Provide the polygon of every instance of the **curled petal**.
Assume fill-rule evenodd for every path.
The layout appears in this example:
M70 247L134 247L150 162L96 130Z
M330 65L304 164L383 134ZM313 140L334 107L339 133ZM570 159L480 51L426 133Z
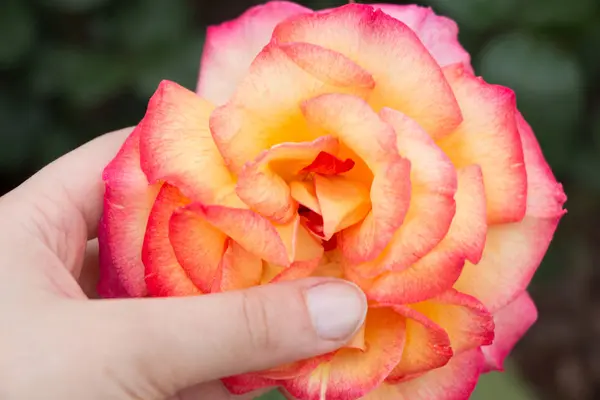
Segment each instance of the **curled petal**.
M507 88L489 84L465 71L463 67L455 65L443 69L460 105L464 118L462 124L451 134L437 142L449 157L457 168L475 164L480 165L484 177L488 219L491 224L521 221L525 213L527 182L523 149L515 116L516 104L514 92Z
M222 188L232 184L232 179L212 139L208 124L210 114L214 107L190 91L173 82L163 81L150 101L146 115L140 124L140 147L141 167L146 174L150 183L165 181L180 189L184 195L193 200L210 203L214 202Z
M403 304L415 303L429 299L451 288L461 274L466 259L476 260L480 257L485 239L486 222L484 188L480 169L476 166L472 166L458 170L458 188L455 196L457 207L457 211L447 235L433 250L407 269L401 271L387 272L375 279L365 278L361 265L347 267L347 272L355 282L361 286L370 299L384 303Z
M329 240L337 232L361 221L371 211L371 202L369 196L369 189L360 182L351 181L342 176L335 176L329 177L317 175L314 178L316 194L323 219L323 234L325 240Z
M516 223L491 226L488 231L483 257L477 265L468 262L455 286L460 291L471 295L481 300L491 312L495 312L507 304L525 290L547 250L560 219L565 212L562 207L566 198L561 186L556 181L542 154L531 128L519 114L517 119L525 153L525 163L527 170L528 189L526 217L520 222Z
M169 238L178 262L195 285L204 293L211 293L226 246L227 239L226 235L214 227L195 212L182 208L174 211L169 223Z
M309 373L319 366L322 362L327 362L332 359L334 353L327 353L327 354L314 357L308 359L282 365L265 371L261 371L256 374L266 378L279 380L286 379L293 379Z
M444 78L439 66L412 30L403 23L379 10L374 10L370 5L350 4L329 11L295 16L279 24L274 30L273 37L276 41L289 43L298 42L311 43L341 53L372 74L374 80L377 84L370 95L368 100L375 110L387 107L399 110L417 121L433 138L439 138L452 131L461 122L461 112L449 86Z
M406 317L406 341L401 361L393 370L389 375L385 382L392 383L396 383L410 378L424 372L446 365L453 355L449 336L444 329L418 311L407 306L394 306L394 310Z
M492 316L483 305L476 299L471 296L466 295L452 289L437 296L433 299L412 306L425 315L448 333L453 351L456 354L475 348L491 344L494 337L494 321Z
M308 128L301 113L300 104L304 101L324 93L346 93L366 98L374 85L369 73L363 70L343 55L317 46L310 46L300 43L291 43L283 44L271 41L258 55L230 102L216 109L210 117L210 127L216 144L230 169L235 173L240 173L245 163L253 160L263 151L279 143L292 142L309 142L320 136ZM314 63L315 68L308 68L308 63Z
M258 285L261 283L263 264L261 259L247 251L234 241L230 240L226 251L222 258L219 270L220 274L217 278L213 292L221 292L233 290L239 290Z
M446 17L436 15L431 8L414 5L372 4L374 8L378 9L406 24L409 28L415 32L423 44L438 63L442 67L460 62L467 71L473 72L471 65L471 58L469 54L460 44L458 38L458 26L454 21Z
M339 138L341 142L350 148L360 159L364 161L373 174L371 189L371 198L372 210L361 223L349 229L342 234L340 245L345 256L355 263L376 257L388 243L397 228L401 225L408 207L410 196L410 163L399 156L396 146L396 135L393 129L382 121L366 102L354 96L338 94L327 94L304 102L302 108L309 125L329 133ZM323 213L324 220L328 217Z
M316 213L321 214L321 211L318 199L317 199L314 181L292 181L289 185L292 198L299 203Z
M253 373L245 374L222 378L221 381L229 392L235 395L241 395L260 389L277 386L279 384L276 380L260 376L259 374Z
M100 275L98 287L98 293L104 297L143 297L148 293L144 279L145 274L140 251L143 243L149 214L161 185L150 185L140 167L139 148L139 140L140 130L138 126L129 136L116 156L108 165L103 172L103 177L106 187L102 220L99 227Z
M257 159L246 164L239 175L236 188L236 192L243 201L254 210L278 223L286 223L295 216L297 206L292 196L290 187L287 182L291 179L307 165L311 163L322 152L337 153L339 146L338 139L331 136L323 136L311 142L293 143L284 143L278 144L260 154Z
M149 294L153 296L180 296L193 295L201 293L187 275L177 260L169 238L169 221L175 210L188 204L189 200L183 196L178 189L165 183L159 193L150 213L142 250L142 258L145 268L145 279Z
M274 283L295 280L305 278L311 276L319 264L321 257L319 257L312 260L302 261L297 261L293 263L288 267L283 267L267 263L266 264L263 269L263 275L260 283Z
M236 242L246 250L266 261L277 265L288 266L295 261L312 260L319 257L323 250L316 239L300 225L298 216L286 224L275 224L251 210L217 205L206 205L198 203L193 203L186 208L190 211L196 213Z
M364 268L370 276L375 276L387 270L401 270L407 268L434 248L448 232L456 210L454 196L457 189L457 177L454 167L448 158L421 127L408 117L395 110L384 108L380 113L381 118L393 127L397 135L397 142L400 155L411 161L410 181L412 186L410 202L407 214L404 221L380 256Z
M550 168L543 155L534 133L529 125L520 113L517 113L516 118L521 140L523 146L528 185L526 217L530 217L553 220L560 219L566 212L563 208L566 198L562 185L557 182Z
M273 1L260 5L251 8L234 20L217 25L208 27L201 63L200 73L197 91L200 96L218 105L224 104L234 92L236 87L242 80L255 57L270 40L275 26L280 22L293 15L312 12L311 10L294 3L285 1Z
M504 359L509 355L515 345L534 323L537 318L537 310L535 305L527 292L523 292L517 298L494 314L495 328L495 336L494 341L490 346L481 347L486 359L486 369L502 371Z
M293 379L281 382L282 386L293 396L307 400L319 400L325 398L331 398L356 399L372 390L381 384L392 369L400 360L405 339L404 334L405 321L402 316L389 309L370 309L366 320L365 340L367 347L366 351L355 349L342 349L336 352L330 361L321 364L310 373Z
M326 176L331 175L338 175L350 171L356 163L351 159L342 160L327 152L320 152L312 163L306 167L302 169L302 172L315 173Z
M474 349L453 357L450 362L443 367L428 372L416 378L396 384L385 384L361 399L362 400L468 400L476 385L483 368L484 359L480 349Z

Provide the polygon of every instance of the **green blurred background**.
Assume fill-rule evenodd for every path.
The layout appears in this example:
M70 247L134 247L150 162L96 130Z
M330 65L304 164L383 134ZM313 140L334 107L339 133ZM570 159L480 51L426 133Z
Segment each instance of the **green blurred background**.
M439 13L452 17L460 24L462 44L472 53L475 70L489 82L507 85L516 90L519 107L534 128L548 160L567 191L569 214L563 219L549 252L530 288L540 310L540 319L516 349L505 374L493 374L483 378L475 393L474 399L538 399L583 400L600 398L600 289L600 276L594 265L600 261L600 180L600 0L430 0L417 2L431 6ZM136 124L143 115L148 99L161 79L170 79L194 89L206 26L235 17L259 0L3 0L0 15L0 195L11 189L51 160L104 132ZM346 1L308 0L300 2L315 9L341 5Z

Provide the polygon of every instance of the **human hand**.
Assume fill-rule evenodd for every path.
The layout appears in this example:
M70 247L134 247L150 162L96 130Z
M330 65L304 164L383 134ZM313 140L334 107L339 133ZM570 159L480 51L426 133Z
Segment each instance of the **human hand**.
M102 209L103 184L101 170L115 154L130 130L123 130L102 136L54 162L0 200L0 399L75 399L201 399L220 400L233 398L217 380L222 377L264 369L331 351L345 344L362 324L366 311L366 301L363 294L352 284L327 278L315 278L253 288L248 290L196 297L151 299L92 300L97 270L97 225Z

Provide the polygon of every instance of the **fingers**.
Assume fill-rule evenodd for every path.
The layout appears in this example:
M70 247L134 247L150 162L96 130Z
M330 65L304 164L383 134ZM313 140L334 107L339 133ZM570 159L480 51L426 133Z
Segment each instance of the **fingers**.
M242 291L186 298L111 300L82 303L80 325L88 330L101 359L110 348L113 369L117 365L117 373L125 383L132 374L142 374L157 385L163 393L171 395L184 388L226 376L266 369L290 362L329 352L345 344L363 323L366 312L366 300L361 291L351 283L325 278L313 278L305 280L257 287Z
M95 236L97 226L102 210L102 201L104 190L102 179L102 170L115 155L132 129L128 128L101 136L55 161L40 171L16 189L0 199L0 217L3 221L0 232L3 243L10 243L9 238L17 231L26 231L31 240L41 240L70 268L81 263L87 238Z

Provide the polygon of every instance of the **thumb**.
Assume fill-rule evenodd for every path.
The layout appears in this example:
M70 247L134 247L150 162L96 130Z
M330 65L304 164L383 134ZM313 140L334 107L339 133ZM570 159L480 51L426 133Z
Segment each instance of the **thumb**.
M332 351L347 343L364 322L367 306L364 294L354 285L349 282L327 278L311 278L303 280L262 286L245 290L196 297L90 301L84 312L91 325L81 324L95 330L94 347L100 352L99 359L106 359L106 349L110 349L111 370L118 367L120 376L139 375L143 367L143 379L155 385L165 394L172 394L191 385L241 373L266 369Z

